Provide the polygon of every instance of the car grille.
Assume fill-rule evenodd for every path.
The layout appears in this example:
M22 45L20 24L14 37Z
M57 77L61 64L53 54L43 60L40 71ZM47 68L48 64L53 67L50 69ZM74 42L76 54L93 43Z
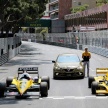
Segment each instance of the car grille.
M75 69L64 69L65 72L71 72Z

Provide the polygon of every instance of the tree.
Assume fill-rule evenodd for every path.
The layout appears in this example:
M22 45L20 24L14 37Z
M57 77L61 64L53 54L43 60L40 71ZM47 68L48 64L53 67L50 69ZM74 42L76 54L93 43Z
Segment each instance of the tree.
M44 42L46 39L45 33L48 33L48 28L44 28L40 33L42 35L43 39Z
M45 6L48 1L49 0L0 0L0 10L2 10L0 14L0 19L1 21L0 26L1 24L0 29L3 35L3 31L6 31L7 32L7 36L9 31L12 27L13 28L12 30L13 34L19 30L19 22L29 21L31 20L35 20L37 18L41 18L43 15L44 9L45 11Z
M37 27L36 29L36 33L40 33L43 29L42 27Z
M28 27L27 29L27 27L23 27L21 30L24 32L27 32Z
M100 6L105 4L108 3L108 0L97 0L96 3L97 6Z
M80 12L85 10L90 6L88 4L84 4L84 5L73 8L71 8L71 12L74 13Z

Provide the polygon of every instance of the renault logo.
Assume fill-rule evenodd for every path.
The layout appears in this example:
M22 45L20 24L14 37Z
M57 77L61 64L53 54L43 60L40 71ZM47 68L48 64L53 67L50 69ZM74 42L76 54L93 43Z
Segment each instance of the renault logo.
M68 73L70 70L71 69L67 69Z

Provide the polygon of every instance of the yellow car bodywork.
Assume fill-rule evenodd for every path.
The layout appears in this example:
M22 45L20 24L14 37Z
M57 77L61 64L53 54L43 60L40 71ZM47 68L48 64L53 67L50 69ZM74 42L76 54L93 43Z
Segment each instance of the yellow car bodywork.
M97 81L98 86L96 90L96 94L108 94L108 68L97 68L96 71L97 76L99 74L103 75L102 76L98 76L94 77L95 81L96 83Z
M96 82L99 82L101 80L108 80L108 68L97 68L96 71L96 75L98 76L95 77L94 78ZM99 76L97 75L101 75L100 74L104 76Z
M100 84L98 84L99 88L100 89L96 90L96 94L108 94L108 84L107 86L104 82Z
M16 78L14 78L12 82L12 84L16 86L17 89L22 96L23 92L24 94L26 90L27 92L27 88L28 90L32 85L36 84L33 79L28 80L24 79L26 80L22 79L24 80L19 80ZM40 78L37 83L38 85L41 81L41 80Z

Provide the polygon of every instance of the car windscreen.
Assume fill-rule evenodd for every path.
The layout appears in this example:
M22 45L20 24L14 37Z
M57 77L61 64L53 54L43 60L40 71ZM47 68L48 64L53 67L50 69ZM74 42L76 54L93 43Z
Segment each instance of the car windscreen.
M73 63L80 62L79 58L77 57L79 56L73 55L64 55L66 56L62 55L64 56L59 56L57 60L57 62L62 63L72 63L75 62Z

